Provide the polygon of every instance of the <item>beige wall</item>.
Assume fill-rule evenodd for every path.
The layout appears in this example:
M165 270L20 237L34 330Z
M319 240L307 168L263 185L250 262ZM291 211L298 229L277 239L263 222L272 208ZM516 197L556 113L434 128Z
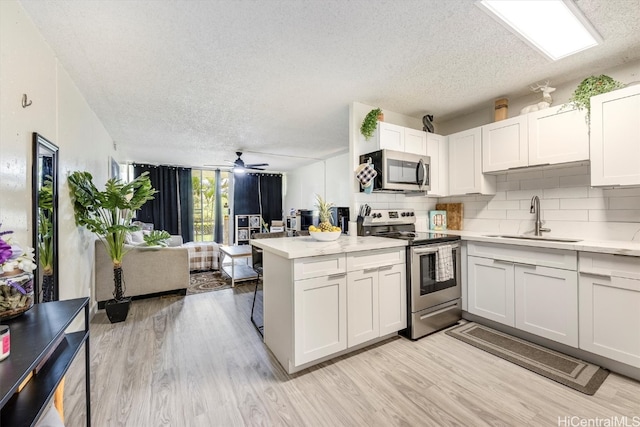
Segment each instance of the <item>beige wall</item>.
M32 229L31 202L32 132L37 132L59 146L59 260L60 300L92 295L93 283L93 236L75 226L66 178L69 173L76 170L88 170L98 183L106 181L108 172L107 166L113 143L109 135L51 49L20 5L14 1L0 2L0 113L0 220L4 229L15 230L15 239L23 245L32 245L31 238ZM33 103L30 107L22 108L20 101L24 92Z

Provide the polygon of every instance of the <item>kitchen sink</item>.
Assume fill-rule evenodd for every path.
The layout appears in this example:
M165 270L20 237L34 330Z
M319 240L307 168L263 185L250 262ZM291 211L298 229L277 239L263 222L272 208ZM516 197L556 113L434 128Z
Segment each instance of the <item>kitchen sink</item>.
M485 235L485 237L502 238L516 239L527 240L535 240L555 242L564 242L569 243L582 241L579 239L562 238L558 238L547 236L543 236L521 235Z

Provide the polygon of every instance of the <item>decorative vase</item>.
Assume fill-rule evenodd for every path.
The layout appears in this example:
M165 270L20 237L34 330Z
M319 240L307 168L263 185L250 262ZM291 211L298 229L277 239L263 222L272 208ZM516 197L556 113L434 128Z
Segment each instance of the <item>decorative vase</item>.
M28 310L33 306L34 302L33 274L25 272L21 270L16 270L0 274L0 320L10 319L19 316Z

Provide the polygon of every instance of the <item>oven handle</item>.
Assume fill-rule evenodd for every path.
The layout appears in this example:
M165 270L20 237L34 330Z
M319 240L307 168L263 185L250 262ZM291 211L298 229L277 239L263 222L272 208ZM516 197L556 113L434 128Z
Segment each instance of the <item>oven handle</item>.
M426 318L441 314L445 312L458 305L457 301L452 304L448 305L448 306L438 310L421 316L419 320L423 320Z
M424 247L413 247L411 248L412 254L419 255L435 253L439 252L438 251L437 245L432 245L434 246ZM460 245L459 243L456 243L451 245L453 250L454 249L458 249Z

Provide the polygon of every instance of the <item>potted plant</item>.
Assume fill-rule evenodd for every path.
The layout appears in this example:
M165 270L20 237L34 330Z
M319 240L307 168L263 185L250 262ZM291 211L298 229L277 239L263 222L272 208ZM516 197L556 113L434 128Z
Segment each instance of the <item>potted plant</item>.
M378 120L379 120L379 116L382 116L382 111L379 107L370 111L365 117L363 121L360 129L363 136L368 140L372 137L376 129Z
M569 106L573 107L579 110L587 109L586 119L588 124L590 120L590 98L593 96L609 92L616 89L624 87L624 84L615 80L607 75L602 75L598 76L590 76L583 80L577 87L569 100Z
M113 262L114 274L114 299L107 301L105 308L109 320L113 323L124 321L128 315L131 299L124 296L122 261L127 252L125 248L125 241L126 233L139 229L131 224L132 219L136 211L142 207L157 192L151 185L148 173L144 173L131 182L124 183L118 179L108 179L104 191L99 191L93 183L91 173L76 171L71 174L68 179L75 216L77 226L83 226L98 236L105 246L107 251Z

